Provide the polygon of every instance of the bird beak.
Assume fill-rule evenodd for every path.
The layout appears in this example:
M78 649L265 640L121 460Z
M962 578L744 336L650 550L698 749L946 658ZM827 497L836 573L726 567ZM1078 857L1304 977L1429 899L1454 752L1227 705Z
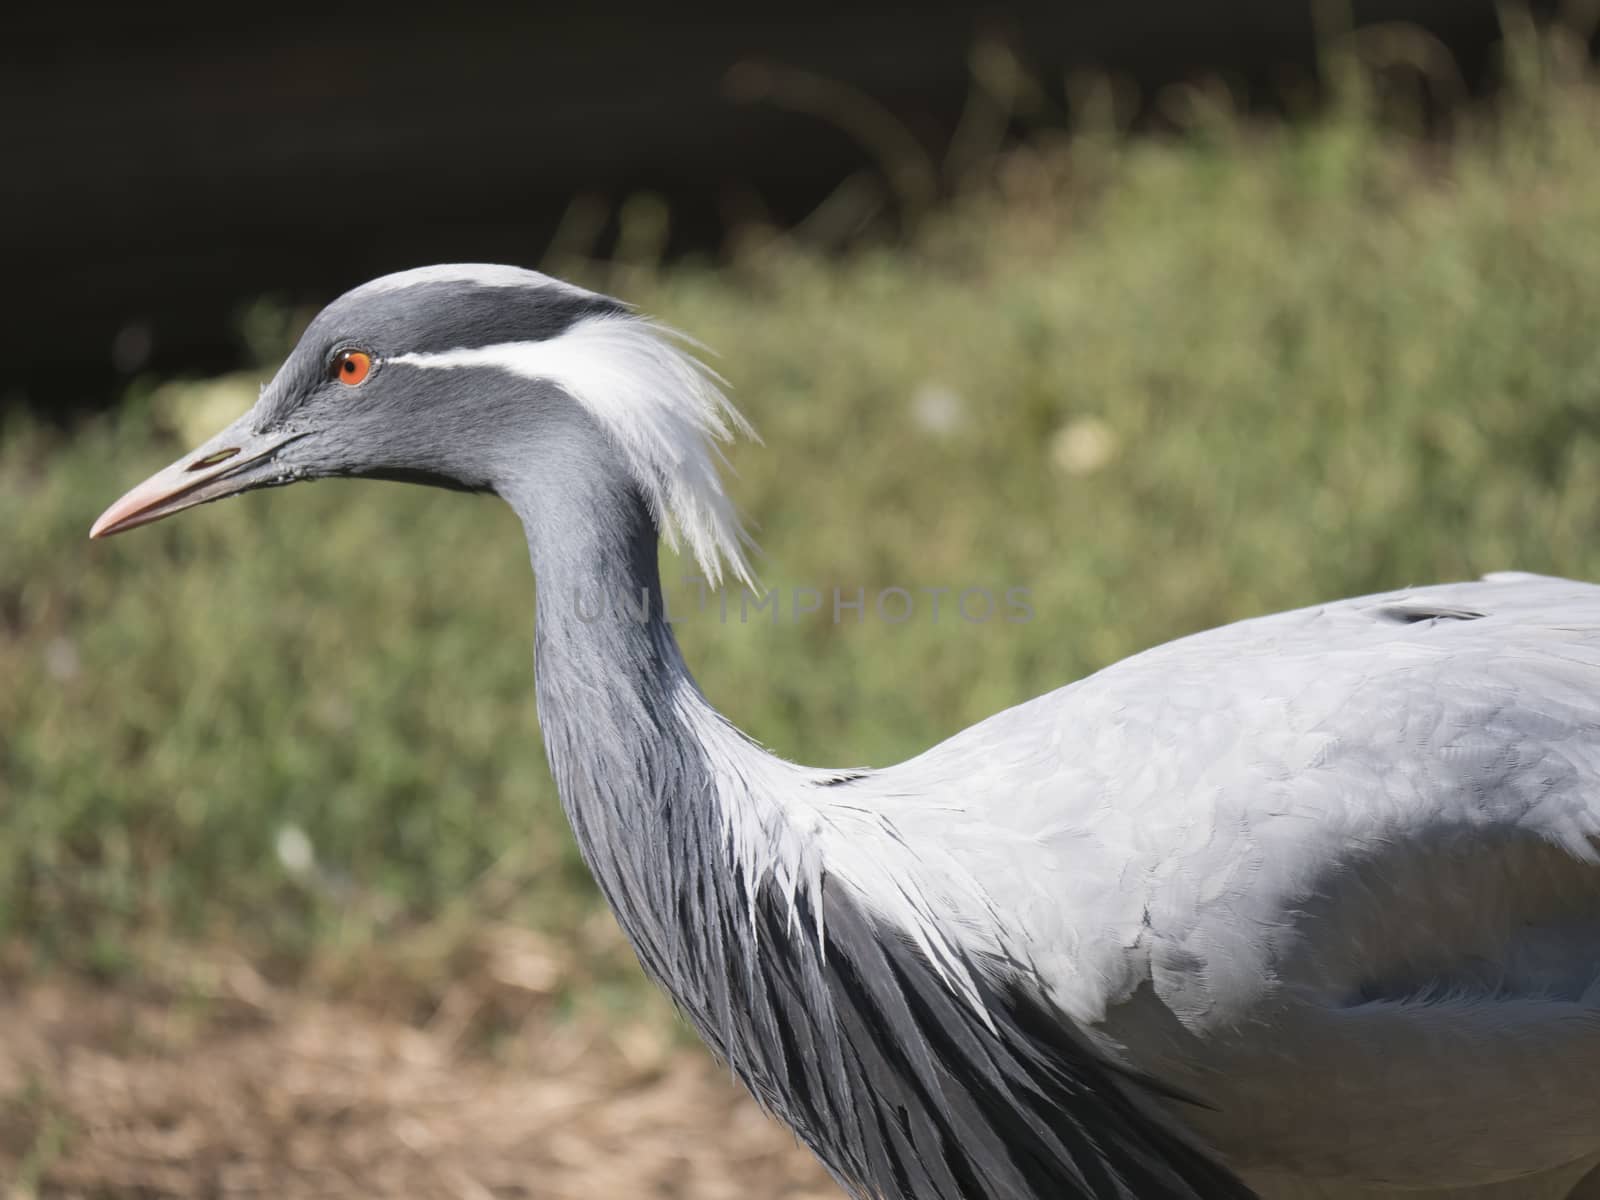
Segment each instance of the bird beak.
M301 432L261 434L248 427L252 413L248 413L185 457L138 484L105 510L91 528L90 538L104 537L156 521L197 505L259 487L290 482L295 475L273 462L275 454L285 445L305 435Z

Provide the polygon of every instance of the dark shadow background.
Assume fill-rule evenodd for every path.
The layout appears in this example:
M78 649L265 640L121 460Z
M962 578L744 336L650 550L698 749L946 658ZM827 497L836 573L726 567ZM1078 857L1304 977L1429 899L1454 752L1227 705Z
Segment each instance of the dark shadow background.
M1109 71L1135 84L1143 123L1161 123L1151 98L1173 81L1218 74L1245 103L1269 108L1315 88L1320 29L1405 21L1439 39L1470 94L1491 85L1499 25L1493 0L1362 0L1319 7L1308 0L1142 0L1015 3L972 8L883 3L789 5L714 13L615 4L453 12L395 5L385 14L340 6L248 13L226 27L194 10L36 8L9 17L0 90L0 256L8 282L0 401L63 416L111 401L119 381L139 371L219 370L239 361L238 308L263 293L291 303L319 301L368 276L429 261L480 260L540 264L559 230L580 252L604 255L616 242L616 202L645 191L661 198L670 217L659 248L667 254L720 253L731 230L750 220L784 225L803 216L849 172L874 165L874 153L836 123L765 100L740 102L729 87L729 70L754 62L778 63L871 98L930 150L947 144L972 88L971 53L979 39L1001 39L1038 78L1054 86L1071 71Z

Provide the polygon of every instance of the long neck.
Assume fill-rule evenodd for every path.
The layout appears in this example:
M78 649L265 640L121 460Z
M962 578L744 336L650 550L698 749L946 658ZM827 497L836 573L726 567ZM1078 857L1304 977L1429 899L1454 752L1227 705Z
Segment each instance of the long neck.
M998 968L976 973L967 999L901 929L884 926L819 856L806 861L781 813L787 804L802 811L841 780L782 764L745 739L710 708L687 673L661 607L655 525L627 477L578 452L541 455L543 470L496 484L524 521L538 582L537 689L541 723L553 772L583 855L648 972L672 994L694 1025L767 1107L781 1115L854 1196L980 1200L1051 1196L1192 1200L1245 1195L1218 1167L1123 1090L1046 1000L1003 983ZM915 888L906 873L887 866L896 888Z
M739 948L708 932L747 907L740 898L744 884L729 859L726 808L711 759L741 775L764 776L773 760L714 712L690 677L663 612L655 526L640 496L623 473L597 470L592 460L563 471L557 466L500 491L523 519L539 589L536 631L536 679L540 721L553 775L582 854L645 967L711 1035L727 1006L724 981Z

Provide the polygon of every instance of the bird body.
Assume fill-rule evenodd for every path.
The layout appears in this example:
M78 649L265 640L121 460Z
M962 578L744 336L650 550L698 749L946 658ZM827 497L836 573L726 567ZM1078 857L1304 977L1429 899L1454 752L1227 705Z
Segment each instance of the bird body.
M1103 1198L1358 1197L1560 1200L1600 1156L1600 586L1522 575L1390 593L1242 622L1155 648L981 722L905 763L879 769L819 770L785 762L751 742L708 704L683 663L660 601L657 535L683 541L712 580L724 565L746 580L742 534L718 479L716 441L744 428L711 377L661 330L605 298L514 268L454 266L388 276L342 297L319 316L251 414L110 508L95 532L111 532L249 488L337 474L409 479L501 495L521 516L539 585L535 682L549 762L582 853L645 966L766 1107L790 1124L854 1195L916 1200ZM597 614L583 602L596 595L639 597L636 612Z
M901 824L915 862L924 843L942 847L1007 922L977 926L1040 979L1063 1010L1139 1071L1207 1101L1183 1116L1237 1167L1415 1187L1521 1177L1590 1158L1600 1117L1600 875L1592 841L1600 830L1600 587L1509 574L1474 583L1410 590L1251 620L1164 645L984 722L886 775L885 791L918 797L947 792L929 831Z

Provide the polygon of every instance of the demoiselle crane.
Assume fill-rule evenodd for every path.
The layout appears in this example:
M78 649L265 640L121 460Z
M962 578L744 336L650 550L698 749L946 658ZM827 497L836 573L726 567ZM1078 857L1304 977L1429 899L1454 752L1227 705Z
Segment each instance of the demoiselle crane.
M715 711L694 684L662 613L657 535L685 543L708 578L748 580L745 539L719 480L717 442L746 428L713 379L670 335L616 301L519 268L460 264L407 271L359 286L321 311L250 412L112 505L91 530L102 537L250 489L338 475L400 479L499 495L521 516L537 578L536 691L549 762L583 855L646 969L764 1105L793 1128L853 1195L901 1200L1227 1200L1232 1197L1568 1197L1600 1155L1600 586L1518 574L1378 595L1258 618L1163 645L988 719L898 766L847 772L800 767L766 753ZM576 601L592 594L644 596L644 618L594 620Z

